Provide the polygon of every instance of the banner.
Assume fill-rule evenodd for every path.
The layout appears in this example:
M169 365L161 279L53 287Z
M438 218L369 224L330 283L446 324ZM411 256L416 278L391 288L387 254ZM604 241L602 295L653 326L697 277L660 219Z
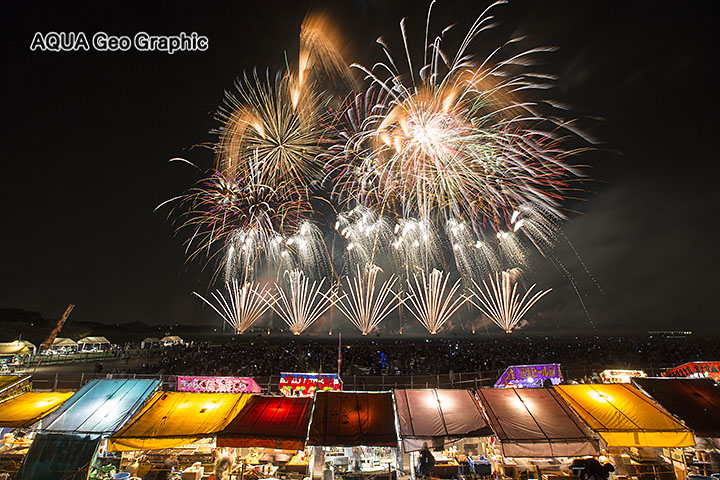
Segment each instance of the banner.
M720 361L711 361L709 362L690 362L668 370L661 375L665 377L684 377L701 378L708 377L716 380L720 380Z
M342 382L338 374L294 373L281 373L279 386L281 393L287 396L314 396L315 390L335 390L339 391L342 390Z
M188 376L177 376L177 392L184 392L215 393L261 393L261 388L254 379L247 377L210 377Z
M521 388L538 388L542 387L545 380L550 380L553 386L562 383L562 376L560 368L560 364L539 364L537 365L528 365L510 366L493 386L496 388L506 388L510 387Z

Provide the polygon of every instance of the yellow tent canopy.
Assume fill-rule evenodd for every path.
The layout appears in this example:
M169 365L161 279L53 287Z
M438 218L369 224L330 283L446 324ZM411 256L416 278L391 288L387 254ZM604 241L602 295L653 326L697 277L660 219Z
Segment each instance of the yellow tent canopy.
M597 432L609 447L686 447L695 445L692 433L633 386L625 384L587 384L585 385L562 385L554 387L591 428Z
M213 436L226 427L240 411L251 396L249 394L164 392L157 392L140 412L134 416L126 426L109 438L108 450L121 451L154 450L175 447L189 443L205 437Z
M50 413L72 396L74 392L27 392L0 403L0 427L15 428L27 427L38 421Z

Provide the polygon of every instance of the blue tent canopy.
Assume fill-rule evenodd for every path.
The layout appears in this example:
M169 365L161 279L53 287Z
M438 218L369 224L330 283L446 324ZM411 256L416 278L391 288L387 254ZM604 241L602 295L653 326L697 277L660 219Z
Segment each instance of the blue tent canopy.
M59 408L48 416L44 421L43 431L49 433L73 433L110 435L119 429L160 385L160 380L106 379L98 379L88 383Z

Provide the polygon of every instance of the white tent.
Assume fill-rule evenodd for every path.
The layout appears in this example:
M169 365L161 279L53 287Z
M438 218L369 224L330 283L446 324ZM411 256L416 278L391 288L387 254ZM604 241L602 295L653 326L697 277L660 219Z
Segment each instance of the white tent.
M110 348L110 343L105 337L101 336L88 336L90 337L85 337L77 341L79 351L98 350L106 350Z
M51 346L49 347L49 351L55 352L59 352L78 351L78 343L71 339L66 337L56 337L53 342Z
M141 343L141 348L149 348L153 346L154 345L159 345L161 340L156 337L146 337Z
M160 341L163 346L169 346L178 344L182 344L184 343L181 337L177 336L164 336Z

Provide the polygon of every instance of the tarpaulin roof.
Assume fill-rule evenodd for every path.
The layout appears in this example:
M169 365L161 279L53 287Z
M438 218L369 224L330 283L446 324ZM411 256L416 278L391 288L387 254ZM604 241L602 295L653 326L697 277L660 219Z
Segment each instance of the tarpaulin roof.
M375 393L359 392L320 391L316 394L309 432L308 444L323 446L390 446L397 447L397 436L392 394L385 392Z
M416 390L401 390L395 390L395 397L399 421L400 435L403 441L403 449L407 452L421 450L425 441L436 444L443 443L445 438L458 438L486 436L492 433L472 392L468 390L438 390L434 389Z
M591 428L597 432L609 447L682 447L694 445L693 434L634 387L626 384L586 384L584 385L563 385L554 387Z
M46 419L43 430L51 432L68 432L110 434L118 430L159 386L160 380L106 379L98 379L88 383L60 407L49 415Z
M312 397L275 397L254 395L237 416L217 437L217 446L222 447L254 447L275 448L289 450L299 450L304 447L312 406Z
M8 356L21 355L31 353L31 349L25 344L21 342L17 341L11 342L4 342L0 343L0 356Z
M698 437L720 437L720 390L711 379L657 378L636 378L632 381L646 392L668 411L681 419Z
M490 421L491 427L500 441L505 457L567 457L599 454L598 442L594 438L592 433L582 421L562 400L552 389L478 389L477 392L483 407Z
M79 339L77 342L79 344L110 344L110 342L103 336L90 336Z
M101 437L97 435L89 436L80 436L69 434L56 434L40 433L35 438L20 468L14 477L15 480L87 480L89 469L97 453Z
M60 406L60 405L74 394L71 392L27 392L0 403L0 427L17 428L29 426L38 421Z
M224 428L238 414L249 398L250 394L198 393L174 392L157 392L146 405L126 426L110 437L108 449L117 451L154 450L174 447L190 443L199 439L212 436Z

